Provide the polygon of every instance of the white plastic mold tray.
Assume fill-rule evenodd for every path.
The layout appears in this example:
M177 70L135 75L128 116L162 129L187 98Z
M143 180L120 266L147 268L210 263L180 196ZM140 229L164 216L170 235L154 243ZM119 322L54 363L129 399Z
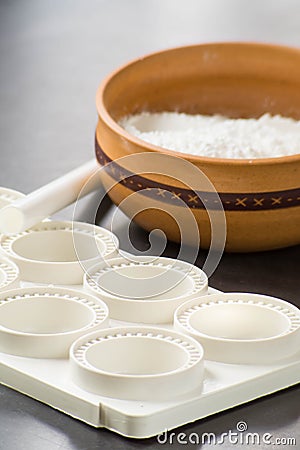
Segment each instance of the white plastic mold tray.
M25 197L26 196L22 193L18 191L14 190L8 188L0 187L0 209L1 209L10 204L21 198Z
M12 262L5 258L1 258L0 256L0 292L6 291L20 286L20 282L19 271L18 267Z
M109 278L103 282L104 291L97 289L99 266L90 270L84 282L93 281L89 286L65 287L33 286L22 281L20 289L0 293L0 374L2 383L95 427L104 427L125 436L136 438L149 437L296 384L300 381L300 311L291 304L274 298L251 294L223 294L207 287L206 280L198 269L191 268L191 279L177 277L187 265L173 260L175 273L171 272L167 282L176 280L176 288L165 291L161 298L150 288L148 297L140 284L134 290L134 280L141 280L141 267L145 269L145 289L150 286L148 277L159 275L171 261L165 258L155 258L155 263L143 259L139 263L113 261ZM149 314L156 318L161 310L164 317L160 324L145 324L121 321L123 308L123 300L136 319L143 317L141 305L151 303ZM127 278L124 284L118 284L119 291L107 289L121 271ZM108 310L113 305L112 312L119 320L109 318ZM166 322L171 313L175 318L174 325ZM132 296L124 299L126 285Z

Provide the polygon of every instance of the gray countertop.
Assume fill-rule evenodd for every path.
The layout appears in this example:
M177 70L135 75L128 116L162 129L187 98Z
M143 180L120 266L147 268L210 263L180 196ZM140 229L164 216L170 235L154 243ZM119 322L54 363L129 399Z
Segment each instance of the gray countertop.
M300 46L300 4L298 0L254 0L247 2L236 0L184 1L160 0L90 0L86 2L77 0L48 0L4 1L0 3L0 185L16 189L27 193L93 157L94 151L94 133L96 121L95 98L96 88L105 75L129 60L147 53L168 47L210 41L240 40L272 42ZM105 430L97 430L7 388L0 387L0 450L72 450L155 448L161 447L155 439L136 441L123 438ZM225 254L210 281L212 286L225 291L246 291L263 293L283 298L300 306L299 287L300 246L257 254ZM233 428L239 420L247 421L249 432L270 433L277 437L295 437L300 445L300 403L299 388L295 387L181 428L186 433L214 432L219 435ZM97 205L97 194L93 194L79 204L76 215L77 220L93 221ZM106 201L98 216L100 225L108 226L115 207ZM147 245L147 234L137 227L133 227L132 234L135 245L142 249ZM165 255L176 257L178 250L175 244L168 244ZM120 215L117 231L121 238L127 219ZM56 216L71 219L73 210L70 206ZM220 448L232 449L243 447L225 442ZM271 448L263 443L253 448ZM180 444L174 444L165 448L181 448ZM205 257L201 253L198 263ZM212 448L206 444L201 448Z

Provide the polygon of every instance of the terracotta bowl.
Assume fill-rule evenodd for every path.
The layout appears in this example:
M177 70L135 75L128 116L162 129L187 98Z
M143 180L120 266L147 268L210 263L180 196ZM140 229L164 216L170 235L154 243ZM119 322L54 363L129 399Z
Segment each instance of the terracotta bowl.
M200 168L211 181L219 194L225 211L227 224L226 251L256 251L279 248L300 243L300 153L292 156L261 159L221 159L179 154L147 143L129 134L117 123L123 116L144 111L177 111L189 113L218 114L239 118L258 117L265 113L275 114L300 119L300 50L281 46L251 43L214 43L172 49L153 54L134 61L111 74L100 86L97 93L97 108L99 118L96 133L96 156L101 165L113 161L113 169L109 176L120 182L108 193L117 205L132 193L155 183L165 191L180 192L189 206L190 191L182 184L163 176L137 174L129 168L130 182L122 181L122 164L116 160L126 155L144 152L158 152L166 154L180 156ZM163 211L154 211L150 199L140 192L140 204L148 205L149 209L136 215L134 220L147 230L161 228L170 240L180 241L180 234L173 217ZM202 202L190 205L201 230L201 246L208 249L210 242L210 226L207 213ZM157 205L160 199L152 199ZM174 206L174 210L181 210L179 206Z

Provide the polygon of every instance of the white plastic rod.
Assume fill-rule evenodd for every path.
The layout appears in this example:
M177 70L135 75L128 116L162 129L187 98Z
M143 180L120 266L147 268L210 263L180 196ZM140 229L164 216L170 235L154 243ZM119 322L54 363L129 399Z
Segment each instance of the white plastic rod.
M33 226L58 211L75 202L78 198L88 194L101 186L100 171L98 176L94 176L90 182L85 186L86 182L99 170L99 166L96 160L92 160L31 193L25 197L18 200L0 210L0 233L6 234L19 233ZM84 186L86 188L81 192Z

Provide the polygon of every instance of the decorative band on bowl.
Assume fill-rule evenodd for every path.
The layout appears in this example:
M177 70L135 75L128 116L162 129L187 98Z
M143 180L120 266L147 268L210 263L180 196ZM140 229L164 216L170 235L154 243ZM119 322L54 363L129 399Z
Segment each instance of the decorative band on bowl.
M145 177L132 173L121 166L110 158L99 145L96 137L95 142L96 156L99 163L103 166L110 164L108 167L108 173L113 179L129 189L135 192L141 191L142 195L158 200L162 202L174 204L174 206L181 206L183 201L186 205L192 209L209 209L214 210L219 208L218 203L214 203L216 198L215 193L207 192L197 192L192 190L176 187L161 183L156 182ZM250 192L232 193L218 193L225 211L252 211L273 210L300 206L300 187L294 189L266 192L248 193Z

